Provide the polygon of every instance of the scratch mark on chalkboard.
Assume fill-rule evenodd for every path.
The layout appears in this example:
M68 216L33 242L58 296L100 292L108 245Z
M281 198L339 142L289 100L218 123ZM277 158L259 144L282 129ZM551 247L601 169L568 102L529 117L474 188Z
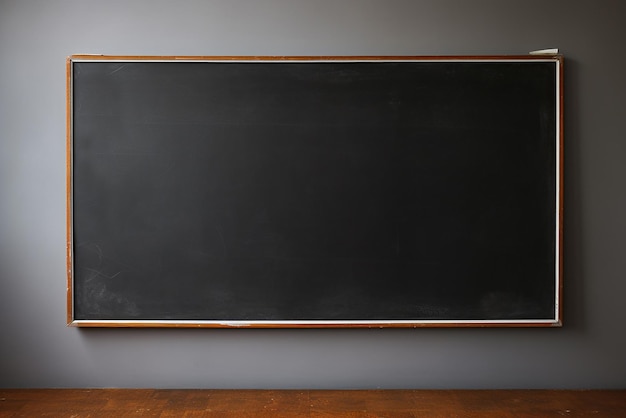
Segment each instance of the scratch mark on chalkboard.
M98 255L99 264L101 264L103 260L103 253L102 249L99 245L94 243L93 246L95 247L97 255Z
M93 275L89 277L88 281L89 280L93 280L97 277L103 277L107 279L113 279L123 272L122 270L117 272L116 273L112 275L108 275L99 270L87 267L84 267L84 269L93 273Z
M104 251L100 245L94 242L88 241L77 244L77 248L87 247L87 250L97 255L97 262L92 262L91 264L96 266L96 268L100 266L107 261L111 263L114 263L124 268L125 269L121 271L127 271L135 269L133 266L125 263L118 260L113 260L109 258L104 256Z
M86 310L103 315L115 314L120 312L132 316L136 316L140 314L140 310L136 303L119 294L108 289L106 284L101 282L90 283L83 296L83 303Z
M89 249L89 251L93 252L97 255L98 259L98 265L101 265L104 258L103 251L101 247L96 243L90 242L84 242L77 245L77 248L79 248L87 246Z
M224 253L224 257L227 257L228 255L226 243L222 232L218 225L214 225L214 227L218 234L221 240L222 245Z
M146 152L140 151L142 152L101 152L95 153L92 155L99 156L147 156L158 155L158 153L156 152Z
M111 75L116 73L121 70L125 67L126 67L126 64L122 64L124 65L121 65L117 68L108 73L108 75Z

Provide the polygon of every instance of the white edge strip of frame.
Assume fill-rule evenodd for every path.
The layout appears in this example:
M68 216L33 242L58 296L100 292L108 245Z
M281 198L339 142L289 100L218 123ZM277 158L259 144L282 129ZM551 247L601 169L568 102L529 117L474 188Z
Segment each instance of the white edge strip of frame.
M562 178L561 163L562 159L561 138L562 134L561 130L562 108L561 98L563 97L562 93L562 66L560 60L555 60L556 88L556 124L555 153L556 160L555 163L555 179L556 183L555 188L556 192L555 213L556 220L555 225L555 313L554 317L557 321L561 321L560 314L560 303L561 273L561 259L562 255L561 246L562 245L561 238L561 213L563 208L561 206L561 186Z
M356 326L383 327L397 325L412 327L416 327L432 325L465 325L469 326L508 325L534 325L559 325L558 321L550 319L526 320L394 320L295 320L253 320L249 321L237 320L138 320L75 320L71 325L80 326L120 326L140 324L146 326L168 325L186 327L200 327L204 326L227 327L282 326L317 326L321 327L328 326Z

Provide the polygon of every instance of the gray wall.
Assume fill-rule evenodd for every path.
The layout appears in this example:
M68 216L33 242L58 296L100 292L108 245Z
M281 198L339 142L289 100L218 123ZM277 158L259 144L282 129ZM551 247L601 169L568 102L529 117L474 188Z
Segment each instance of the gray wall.
M184 1L0 0L0 387L379 388L626 388L626 199L626 55L624 51L626 2L569 0L363 0L190 0ZM560 329L248 330L80 329L65 327L65 56L76 53L183 55L339 55L516 54L547 47L559 47L566 57L565 268L565 326Z

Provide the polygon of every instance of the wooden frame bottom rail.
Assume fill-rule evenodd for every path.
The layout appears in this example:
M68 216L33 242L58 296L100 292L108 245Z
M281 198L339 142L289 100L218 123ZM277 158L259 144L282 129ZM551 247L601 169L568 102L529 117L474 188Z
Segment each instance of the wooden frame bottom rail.
M172 390L150 389L0 389L0 417L35 417L39 416L76 417L244 417L384 417L389 418L412 417L561 417L565 416L616 417L626 416L626 390Z

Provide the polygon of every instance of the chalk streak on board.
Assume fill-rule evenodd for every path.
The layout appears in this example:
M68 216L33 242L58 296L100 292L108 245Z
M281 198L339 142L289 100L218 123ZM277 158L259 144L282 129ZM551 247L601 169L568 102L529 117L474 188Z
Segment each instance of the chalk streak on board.
M126 64L122 64L117 68L108 73L108 75L112 75L120 71L128 65Z

